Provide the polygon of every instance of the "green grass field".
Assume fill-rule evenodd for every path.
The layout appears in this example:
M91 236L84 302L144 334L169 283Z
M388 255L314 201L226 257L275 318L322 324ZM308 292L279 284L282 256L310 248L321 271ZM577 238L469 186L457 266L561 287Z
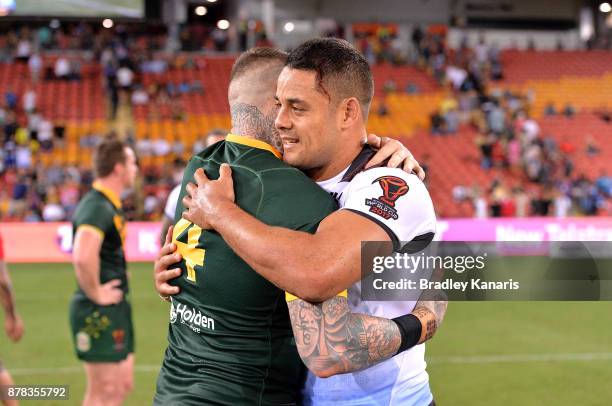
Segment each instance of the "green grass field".
M432 386L438 405L612 405L612 391L608 388L612 379L612 302L567 303L551 302L498 302L466 303L452 302L442 329L428 347L427 356ZM10 265L11 272L17 297L18 309L25 321L26 333L20 344L11 344L3 335L0 339L1 357L19 384L70 384L70 402L22 402L26 404L79 405L84 391L84 377L81 366L72 353L67 316L68 303L75 286L71 268L67 265ZM132 264L130 268L136 335L136 358L135 389L126 404L133 405L146 405L151 403L156 378L166 340L168 305L159 300L152 287L151 264Z

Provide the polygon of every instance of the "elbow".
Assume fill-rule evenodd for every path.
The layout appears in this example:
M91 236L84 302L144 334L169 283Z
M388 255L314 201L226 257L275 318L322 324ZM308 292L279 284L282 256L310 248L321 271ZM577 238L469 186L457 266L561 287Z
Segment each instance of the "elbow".
M342 369L340 360L336 360L334 363L330 363L329 360L319 360L315 359L308 363L307 367L309 371L319 378L328 378L340 374L348 372Z
M325 301L334 296L329 294L325 281L321 280L317 277L311 275L303 278L302 280L296 288L296 292L295 295L301 299L310 303L320 303Z
M316 369L315 371L311 370L312 373L319 378L328 378L337 374L330 370L320 370Z
M311 303L320 303L332 298L347 287L345 286L340 286L337 280L333 277L334 275L332 268L323 264L309 263L297 267L296 275L300 275L295 286L295 295L301 299Z

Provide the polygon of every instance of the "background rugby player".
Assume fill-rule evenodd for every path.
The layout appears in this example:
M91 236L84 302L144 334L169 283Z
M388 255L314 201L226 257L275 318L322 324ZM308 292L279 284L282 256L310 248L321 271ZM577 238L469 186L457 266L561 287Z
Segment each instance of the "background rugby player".
M77 207L73 219L74 244L73 249L73 260L78 286L70 305L70 320L73 342L77 357L84 362L87 379L87 386L83 405L120 405L133 387L134 340L131 307L128 297L129 290L124 249L125 231L125 219L121 206L120 196L124 190L133 186L138 169L133 150L117 138L110 137L104 140L96 149L93 159L95 178L92 190L86 194Z

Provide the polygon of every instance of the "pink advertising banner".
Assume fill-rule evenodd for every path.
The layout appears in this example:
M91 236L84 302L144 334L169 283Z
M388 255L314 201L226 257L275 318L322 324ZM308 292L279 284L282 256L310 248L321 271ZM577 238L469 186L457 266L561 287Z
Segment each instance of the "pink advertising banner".
M550 241L612 241L612 218L590 217L565 219L545 218L503 219L451 219L439 221L436 239L443 241L527 241L541 242ZM72 243L72 231L70 223L0 223L0 234L3 240L5 259L9 262L41 263L58 262L69 262ZM127 227L126 248L128 261L153 261L159 248L160 223L132 222Z

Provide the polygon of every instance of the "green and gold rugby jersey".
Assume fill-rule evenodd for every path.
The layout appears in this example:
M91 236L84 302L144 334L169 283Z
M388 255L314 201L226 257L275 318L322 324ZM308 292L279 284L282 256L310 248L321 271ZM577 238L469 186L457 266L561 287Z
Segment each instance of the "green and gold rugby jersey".
M103 187L100 183L94 182L93 189L84 196L76 208L72 223L74 236L79 228L87 228L94 231L102 236L103 241L99 255L100 261L100 283L102 284L113 279L120 279L123 292L126 296L129 291L126 270L126 263L124 251L124 243L126 230L125 223L125 218L119 197L112 191ZM74 297L86 299L85 294L79 286Z
M186 184L192 182L195 170L202 167L210 179L218 178L220 164L227 163L231 166L236 202L241 208L267 224L314 233L320 221L336 208L334 199L300 171L281 162L279 152L265 142L229 134L225 141L214 145L192 158L186 170L177 207L173 239L184 259L179 263L184 273L173 283L182 290L173 297L170 314L169 344L158 381L155 404L287 405L296 403L301 386L304 370L294 341L284 293L259 275L231 250L217 232L204 230L181 218Z

